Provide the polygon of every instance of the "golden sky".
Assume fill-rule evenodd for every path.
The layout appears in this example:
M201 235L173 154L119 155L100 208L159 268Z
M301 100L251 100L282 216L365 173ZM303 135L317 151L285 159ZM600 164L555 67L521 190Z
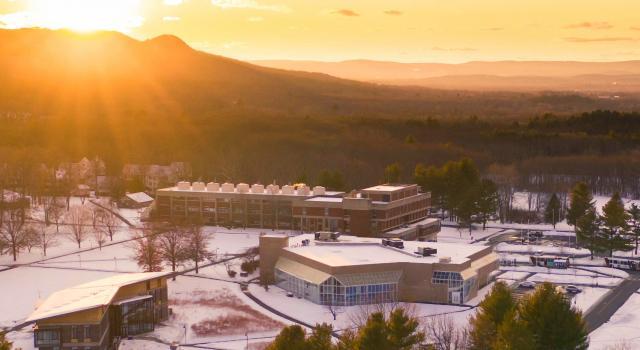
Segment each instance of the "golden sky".
M121 31L141 40L163 34L175 34L197 49L241 59L306 59L332 61L358 58L412 62L461 62L477 60L576 60L603 61L640 59L640 0L475 0L250 0L0 0L0 27L13 28L38 26L51 28L70 27L77 30L112 29Z

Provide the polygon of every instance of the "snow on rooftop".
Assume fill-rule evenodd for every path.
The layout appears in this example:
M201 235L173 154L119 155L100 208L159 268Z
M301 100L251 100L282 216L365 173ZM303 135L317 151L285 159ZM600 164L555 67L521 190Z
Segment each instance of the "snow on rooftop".
M352 236L340 236L339 241L334 243L330 242L315 242L313 234L303 234L290 239L288 251L332 267L405 262L430 264L439 262L440 258L449 257L454 265L466 262L470 256L486 248L486 246L463 244L432 242L404 241L404 250L382 246L380 238L368 238ZM418 247L431 247L439 250L435 256L421 257L414 254ZM309 239L311 243L308 247L301 244L302 239Z
M343 202L343 198L341 197L326 197L321 196L317 197L314 197L306 200L306 201L311 202L326 202L337 203L341 203Z
M391 192L407 188L408 187L412 185L401 184L397 185L392 185L386 184L384 185L379 185L363 189L362 191L374 191L387 192Z
M164 272L155 272L151 273L144 273L122 274L86 283L55 292L46 299L25 321L30 322L71 313L90 309L101 306L108 305L121 287L132 284L168 275L170 273Z
M136 193L130 193L126 194L126 197L138 203L144 203L153 201L153 198L151 197L147 194L143 192L138 192Z

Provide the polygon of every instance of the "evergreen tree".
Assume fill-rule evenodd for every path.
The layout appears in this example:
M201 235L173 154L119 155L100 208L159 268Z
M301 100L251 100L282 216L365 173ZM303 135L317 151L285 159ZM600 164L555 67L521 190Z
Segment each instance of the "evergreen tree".
M568 208L566 217L569 224L575 226L579 218L584 215L587 211L593 204L593 198L587 184L583 182L578 182L573 188L570 195L570 207Z
M576 238L579 246L589 250L591 255L591 259L593 259L594 253L602 251L602 244L600 234L600 218L596 212L596 210L592 205L583 216L579 218L575 226Z
M490 350L496 342L498 329L507 315L514 309L516 305L509 287L504 282L496 282L491 291L479 305L477 313L470 318L471 329L469 334L470 350Z
M602 220L602 239L603 247L609 252L609 256L613 256L613 251L627 251L633 249L631 240L627 238L628 230L627 220L629 219L629 216L625 209L619 193L615 193L611 199L606 203L602 210L603 211Z
M347 329L341 333L340 338L336 346L336 350L358 350L358 343L357 334L353 331L351 329Z
M445 201L445 179L444 172L440 169L433 166L427 167L421 164L418 164L415 169L414 174L414 181L421 186L423 190L431 193L432 203L437 207L442 210L442 219L444 219Z
M387 183L397 183L400 181L401 171L401 167L399 163L394 163L387 166L384 171L384 182Z
M492 349L495 350L535 350L535 344L531 341L533 336L529 330L519 318L515 308L506 314L504 319L498 328L496 341Z
M534 349L541 350L553 349L558 350L588 350L588 335L581 312L572 308L561 292L556 291L555 287L549 283L545 283L536 289L534 293L524 298L518 308L518 315L524 326L532 335L531 342L535 345Z
M409 317L404 309L401 308L397 308L390 313L387 323L387 327L389 344L389 350L411 350L425 340L425 333L418 331L419 323L415 318Z
M499 205L499 197L498 190L496 184L492 181L487 179L481 180L480 186L479 197L477 203L477 210L481 221L483 225L483 230L485 230L487 221L492 214L495 214L498 209Z
M284 328L282 330L275 339L267 348L267 350L306 350L307 348L304 329L298 325L292 325Z
M331 333L333 329L330 324L322 323L324 324L316 325L311 334L306 341L306 350L330 350L334 349L331 338Z
M638 248L640 241L640 207L634 203L631 206L629 210L628 209L629 220L628 224L629 228L629 235L633 238L635 249L635 255L638 255Z
M13 343L7 340L6 340L4 332L0 331L0 350L10 350L12 349Z
M545 221L552 224L554 229L556 228L556 224L561 220L560 213L561 215L561 204L556 194L557 193L553 193L545 209L544 218L545 216Z
M341 172L336 170L337 171L332 172L328 170L323 170L318 177L318 185L319 185L331 190L343 190L345 186L344 178Z
M358 339L358 350L390 350L390 343L388 337L387 325L385 321L384 314L381 312L375 312L370 315L365 325L359 330Z

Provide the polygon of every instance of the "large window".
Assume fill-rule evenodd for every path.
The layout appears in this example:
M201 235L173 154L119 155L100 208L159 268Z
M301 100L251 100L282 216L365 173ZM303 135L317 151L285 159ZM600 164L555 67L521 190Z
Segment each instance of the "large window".
M35 347L59 346L61 342L60 335L60 329L39 329L35 331Z
M276 284L281 288L290 292L294 293L295 296L303 298L322 305L336 305L345 306L378 303L394 302L397 301L397 282L389 283L376 283L366 284L366 281L375 281L375 275L364 274L360 274L356 276L350 276L351 280L356 280L365 282L345 284L335 277L330 277L320 284L313 284L298 278L276 268Z
M448 287L448 303L459 304L465 303L468 299L470 292L476 284L476 278L474 277L464 280L459 272L438 271L434 271L432 277L432 284L446 284Z

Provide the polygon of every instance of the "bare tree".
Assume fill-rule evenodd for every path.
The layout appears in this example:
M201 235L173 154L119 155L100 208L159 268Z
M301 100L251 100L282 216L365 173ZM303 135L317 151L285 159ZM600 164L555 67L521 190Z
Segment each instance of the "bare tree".
M56 232L59 232L59 226L63 218L65 209L63 203L59 203L56 197L52 197L44 204L45 217L45 221L47 225L53 222L56 226Z
M211 255L208 251L208 242L212 235L203 229L201 225L197 223L191 223L185 226L185 231L188 242L186 251L189 259L194 262L196 275L199 271L199 263L206 259Z
M97 229L93 229L91 233L93 238L98 245L100 252L102 247L107 240L107 235L106 231L101 228L95 228Z
M158 237L152 230L146 229L135 241L134 250L135 248L135 255L134 257L140 267L146 272L153 272L162 271L162 261L161 250L158 243Z
M87 230L87 226L89 226L90 214L88 210L83 205L71 207L68 212L65 220L70 229L68 235L71 240L78 244L78 248L81 248L81 243L86 238Z
M2 215L2 224L0 228L0 239L8 247L11 252L13 257L13 261L17 261L17 256L21 248L24 247L25 242L24 217L25 215L24 210L18 209L5 209Z
M467 341L467 334L466 330L456 328L453 318L449 315L437 315L427 318L424 324L424 329L427 339L429 339L432 345L435 350L461 350L466 349Z
M327 311L332 315L334 321L336 321L337 317L337 315L343 312L343 307L333 302L330 302L324 305L324 306Z
M187 259L187 242L181 231L177 227L173 227L165 232L161 233L158 238L159 249L163 260L171 266L173 272L175 272L178 265ZM175 275L172 279L175 280Z
M25 225L23 230L25 231L23 233L24 237L23 241L24 243L24 247L26 247L28 252L31 253L32 248L38 246L39 246L39 239L40 239L38 230L35 226L31 225Z
M38 241L38 245L42 250L44 256L48 255L47 254L47 249L57 244L57 231L52 231L48 230L48 227L45 223L36 225L39 237Z
M112 241L117 229L118 223L119 225L119 220L114 213L112 207L106 207L109 209L104 209L100 212L99 221L101 228L109 237L110 241ZM110 206L112 204L106 204Z

